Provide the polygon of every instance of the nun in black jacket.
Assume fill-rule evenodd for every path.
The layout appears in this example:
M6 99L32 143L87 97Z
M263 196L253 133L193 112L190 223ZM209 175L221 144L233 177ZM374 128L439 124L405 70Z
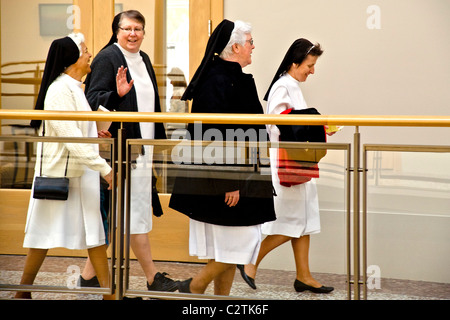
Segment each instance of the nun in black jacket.
M93 110L97 110L101 105L111 111L139 112L161 112L160 101L155 73L148 55L139 49L145 34L145 19L141 13L135 10L129 10L116 15L112 24L113 34L110 41L97 55L94 59L91 66L92 71L85 81L86 96ZM131 247L142 267L147 279L147 286L149 290L165 291L176 291L177 283L165 276L165 273L158 272L152 258L148 234L152 229L152 210L154 215L160 216L162 212L157 194L154 190L152 163L153 151L151 146L143 146L141 154L137 157L135 166L131 171L131 189L130 196L125 200L130 202L130 221ZM123 124L125 139L166 139L163 123L134 122ZM121 123L113 122L108 131L116 138ZM128 83L129 92L118 92L117 85L120 81Z
M169 206L190 217L190 254L209 261L199 274L193 278L180 283L180 292L203 293L210 282L214 280L215 285L214 294L229 295L237 264L244 264L256 258L261 240L260 224L276 219L273 204L273 191L270 177L261 175L258 171L249 172L215 171L207 167L203 170L196 170L196 164L189 164L183 175L177 176ZM263 109L258 97L253 76L242 72L242 68L251 63L251 53L254 48L250 25L240 21L232 22L224 19L215 29L208 42L204 58L182 98L184 100L193 99L192 113L212 113L221 114L230 113L263 114ZM210 141L215 139L224 141L231 136L233 141L250 141L254 142L267 141L267 133L265 127L261 125L213 124L197 123L188 125L189 137L194 140ZM230 169L224 166L224 170Z

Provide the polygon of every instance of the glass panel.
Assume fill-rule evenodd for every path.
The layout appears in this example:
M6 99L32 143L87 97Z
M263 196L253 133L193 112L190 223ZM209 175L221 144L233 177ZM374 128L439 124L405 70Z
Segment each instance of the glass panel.
M450 224L450 170L448 164L450 160L450 150L444 153L372 151L367 153L368 159L367 215L368 243L368 299L404 299L406 295L420 298L435 297L448 298L448 285L450 279L448 274L450 238L449 234ZM437 282L432 284L433 292L426 292L414 286L415 281Z
M15 189L30 189L33 181L34 171L36 156L35 144L31 142L20 141L19 139L14 139L9 141L0 141L0 168L1 172L0 177L0 188ZM12 125L5 125L4 128L8 128L12 136L21 135L37 135L36 131L30 127L25 125ZM3 135L8 136L5 132Z
M111 243L111 226L107 212L111 206L113 199L101 196L105 186L102 178L98 185L89 187L85 184L81 187L87 177L70 177L69 200L65 201L39 200L43 206L49 204L46 210L38 210L39 206L35 204L33 214L28 215L31 192L24 187L29 188L34 178L36 157L40 157L41 144L36 142L42 138L18 136L10 137L3 135L0 140L0 299L9 299L14 297L14 292L8 291L8 286L19 285L24 269L26 256L28 249L24 247L25 231L34 235L26 246L33 246L50 248L33 285L45 287L46 292L31 293L34 299L54 300L77 299L82 300L99 299L103 298L91 288L83 287L85 291L91 291L95 294L79 293L80 274L84 271L87 253L84 247L84 219L88 219L90 226L96 225L99 229L90 234L95 234ZM99 153L106 159L111 159L112 151L111 139L102 141L96 138L89 141L77 139L63 140L74 144L83 145L87 143L96 148L98 143ZM52 163L50 167L43 166L43 175L48 174L51 169L54 175L64 176L65 159L55 164L52 157L43 155L44 163ZM97 205L90 201L96 199L102 211L102 216L83 215L82 206ZM70 157L69 166L85 168L73 153ZM43 149L54 147L58 142L46 141ZM64 294L51 292L60 290L75 290ZM61 222L59 224L46 223L47 219ZM71 198L81 195L82 201ZM65 226L64 232L60 231L60 224ZM31 216L35 218L34 223L30 222ZM74 219L65 219L68 217L78 217ZM109 191L102 194L107 196ZM59 211L62 206L64 212Z
M157 177L157 188L164 213L162 217L153 217L153 227L150 236L153 256L161 260L155 262L159 271L168 273L168 277L176 281L182 281L196 276L205 265L197 263L208 261L189 254L192 248L189 243L190 230L190 219L176 210L177 206L173 202L169 207L169 202L182 196L182 203L192 203L192 198L199 208L213 197L224 198L224 193L217 194L213 191L224 187L232 181L238 181L242 185L254 184L247 191L256 198L257 186L264 181L271 187L272 181L268 148L265 144L254 145L246 143L237 144L219 141L151 141L147 140L142 142L132 141L131 153L139 149L140 142L146 146L146 151L153 149L153 158L148 151L145 157L139 155L135 164L131 164L131 195L147 200L149 196L147 188L142 188L143 180L149 181L152 168ZM244 281L237 270L230 295L239 297L271 299L346 299L346 202L347 145L340 145L335 149L331 146L319 165L320 178L315 178L320 212L321 228L320 233L311 234L310 259L310 268L315 278L325 285L336 287L330 295L316 296L308 291L299 293L292 287L296 277L294 256L289 242L270 252L261 262L256 281L258 290L251 289ZM145 296L152 293L147 290L144 272L131 252L129 275L130 283L129 294ZM214 295L214 286L212 282L205 291L206 295ZM291 144L292 150L303 151L300 144ZM301 196L301 189L297 195L296 189L294 201ZM299 201L298 205L305 206L305 201ZM187 263L170 263L182 260ZM130 214L135 214L135 209L131 208ZM138 174L138 169L147 172ZM277 148L270 151L276 154ZM211 215L218 214L214 210ZM134 208L145 206L142 204Z

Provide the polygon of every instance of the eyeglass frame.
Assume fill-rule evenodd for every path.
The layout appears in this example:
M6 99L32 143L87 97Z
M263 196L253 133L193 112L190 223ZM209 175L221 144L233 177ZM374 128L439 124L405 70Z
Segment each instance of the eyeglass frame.
M143 28L124 28L120 27L118 28L125 32L130 33L134 32L135 34L139 33L144 32L145 29Z

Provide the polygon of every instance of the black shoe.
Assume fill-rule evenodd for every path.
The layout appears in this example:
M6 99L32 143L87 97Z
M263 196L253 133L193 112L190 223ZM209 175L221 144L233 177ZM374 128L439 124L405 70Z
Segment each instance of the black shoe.
M244 280L251 288L256 290L257 288L255 284L255 280L247 275L245 272L244 267L244 265L237 265L237 267L240 271L241 275Z
M124 300L139 301L143 300L143 298L141 297L127 297L125 296L121 299Z
M314 293L329 293L335 289L332 287L328 287L322 286L318 288L317 288L307 285L300 281L296 279L294 283L294 287L297 292L302 292L306 290L308 290Z
M155 275L153 283L150 286L147 281L147 287L149 291L158 291L173 292L177 290L178 286L177 281L175 281L167 277L166 278L167 273L161 273L159 272Z
M78 283L79 288L80 287L100 287L99 281L98 280L96 276L88 280L86 280L80 275Z
M183 281L179 281L178 284L178 289L180 293L193 293L190 290L190 284L193 279L191 278L188 279Z

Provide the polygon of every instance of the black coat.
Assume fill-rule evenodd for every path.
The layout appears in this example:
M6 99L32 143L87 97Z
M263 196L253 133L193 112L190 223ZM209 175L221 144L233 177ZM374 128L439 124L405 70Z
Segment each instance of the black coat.
M87 99L91 107L95 111L101 105L109 110L137 112L137 98L134 86L127 95L121 98L117 95L116 78L117 70L122 66L127 67L126 59L120 50L115 44L110 46L100 51L94 59L91 65L92 72L87 77L85 83L85 90ZM154 87L155 95L155 112L161 112L160 100L155 73L148 55L144 51L139 51L142 57ZM123 126L125 130L127 138L141 138L140 126L138 122L132 123L124 123ZM165 139L166 137L164 126L162 123L155 123L155 139ZM120 123L113 123L109 129L113 137L117 137L117 131L120 127ZM131 82L131 76L129 70L127 72L127 80Z
M121 98L117 93L116 76L118 70L122 65L125 69L127 65L125 57L118 47L113 44L100 51L94 59L91 65L92 72L86 77L85 84L85 93L92 110L96 111L101 105L111 111L138 112L136 91L134 86L126 95ZM160 101L155 73L148 55L144 51L139 51L142 57L153 85L155 96L155 112L161 112ZM124 139L142 139L139 122L133 122L131 123L123 123L124 135ZM155 178L153 175L152 203L154 216L160 216L163 214L160 202L155 185ZM166 139L165 129L163 123L155 123L155 139ZM120 123L114 121L108 130L114 138L117 138L118 129L120 128ZM132 80L128 69L127 74L128 83Z
M229 226L249 226L275 220L275 215L273 201L273 189L270 175L262 175L251 166L209 165L203 163L201 167L195 164L185 165L180 165L180 173L176 178L169 206L195 220L213 224ZM252 75L243 73L239 63L228 62L216 57L214 62L193 96L192 113L230 113L263 114L263 109L258 97L254 80ZM248 133L256 133L256 138L262 140L267 142L267 134L264 125L208 124L189 124L188 129L191 139L204 138L207 131L211 129L217 134L221 134L222 140L226 140L227 134L235 132L240 129ZM235 207L228 207L225 202L225 193L240 190L240 200ZM238 141L249 140L247 136L237 135L233 140ZM201 132L201 137L194 136L196 132Z

